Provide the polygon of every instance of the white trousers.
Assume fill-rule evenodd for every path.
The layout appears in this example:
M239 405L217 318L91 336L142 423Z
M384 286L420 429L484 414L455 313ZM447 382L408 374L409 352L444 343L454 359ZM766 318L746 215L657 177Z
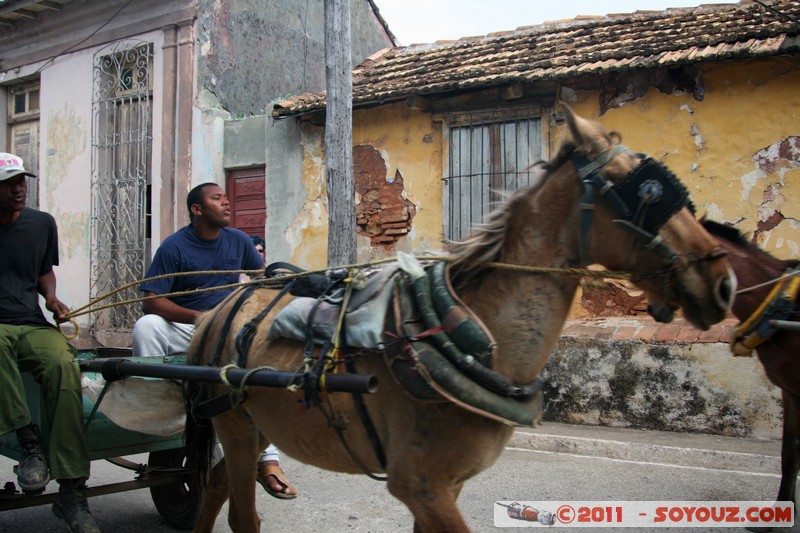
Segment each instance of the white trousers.
M195 325L171 322L158 315L152 314L146 314L136 321L132 335L132 356L137 357L161 357L169 355L186 354L195 329ZM260 454L259 463L269 460L280 461L279 450L271 444Z

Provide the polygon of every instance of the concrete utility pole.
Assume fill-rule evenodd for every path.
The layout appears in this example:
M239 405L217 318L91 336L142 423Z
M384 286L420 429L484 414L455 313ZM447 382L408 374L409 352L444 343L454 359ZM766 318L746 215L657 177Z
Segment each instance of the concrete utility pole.
M355 191L353 173L352 148L352 75L350 19L349 0L325 0L325 44L327 97L325 139L326 154L328 211L328 266L348 265L356 262Z

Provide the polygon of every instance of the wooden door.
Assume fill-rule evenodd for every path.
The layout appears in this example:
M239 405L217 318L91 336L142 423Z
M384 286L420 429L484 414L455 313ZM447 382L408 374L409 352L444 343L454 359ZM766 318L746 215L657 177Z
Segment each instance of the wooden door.
M227 171L226 190L231 206L231 226L239 229L250 235L265 236L266 210L265 185L265 166L255 168L231 170Z

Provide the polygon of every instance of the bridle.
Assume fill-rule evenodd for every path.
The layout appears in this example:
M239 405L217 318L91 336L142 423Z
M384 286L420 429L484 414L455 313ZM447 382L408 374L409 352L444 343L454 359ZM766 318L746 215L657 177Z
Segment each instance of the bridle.
M622 144L615 144L592 160L576 151L572 152L571 159L582 185L579 252L581 261L587 262L589 239L589 230L593 217L597 195L603 197L619 215L613 222L634 233L637 238L645 241L644 248L657 252L667 263L667 268L646 277L667 276L666 284L670 273L679 268L687 268L692 262L717 259L728 253L720 247L701 257L688 257L677 254L658 234L659 229L676 213L687 206L694 212L688 190L664 164L644 154L632 152ZM627 151L641 162L618 183L613 183L602 176L600 172L603 167L616 157Z

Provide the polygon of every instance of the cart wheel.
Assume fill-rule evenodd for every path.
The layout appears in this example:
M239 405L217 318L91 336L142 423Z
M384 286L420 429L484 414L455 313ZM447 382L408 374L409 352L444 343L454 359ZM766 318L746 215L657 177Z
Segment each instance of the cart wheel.
M157 510L169 526L179 529L192 529L197 519L199 511L200 490L196 479L192 479L181 483L174 483L150 487L151 496ZM186 466L186 456L184 447L169 450L155 451L149 454L148 466L159 467L180 468Z

